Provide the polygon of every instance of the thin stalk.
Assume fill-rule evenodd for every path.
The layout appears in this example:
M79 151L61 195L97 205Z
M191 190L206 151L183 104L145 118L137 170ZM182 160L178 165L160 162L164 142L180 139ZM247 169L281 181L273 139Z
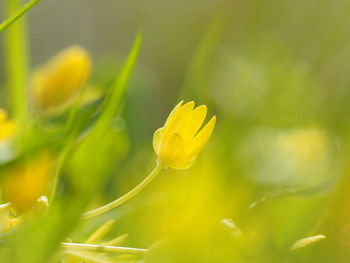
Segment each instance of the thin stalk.
M10 26L16 21L20 18L26 13L35 5L41 0L33 0L31 1L30 1L25 5L14 13L7 19L2 23L0 25L0 32L2 32Z
M113 239L102 244L102 245L109 246L116 246L122 243L127 239L128 235L129 234L124 234L122 235L117 237Z
M50 204L54 201L57 189L57 186L61 169L65 162L71 150L74 143L74 139L75 139L78 132L77 128L74 129L73 124L76 119L79 108L81 105L83 101L83 95L86 89L86 85L81 91L79 94L77 99L69 113L68 120L65 129L66 129L66 133L70 135L68 136L67 141L67 145L63 150L60 156L56 167L54 171L53 179L50 193L49 198Z
M6 80L7 91L10 98L10 110L16 120L22 123L27 119L27 95L28 73L28 47L26 21L27 20L23 19L8 29L4 37L4 50L5 58ZM7 14L11 14L21 6L22 0L7 0L6 8Z
M159 173L163 168L163 166L159 161L157 165L150 174L139 184L127 193L121 197L103 206L87 212L82 215L82 219L87 219L100 215L109 211L119 206L129 200L143 190Z
M50 204L52 204L54 201L56 194L58 182L59 177L61 169L72 147L72 143L73 142L69 141L68 145L64 148L58 160L53 172L53 177L49 194L49 198L48 199Z
M113 226L115 222L115 220L109 220L101 226L89 236L85 243L88 244L95 244L99 242L111 229Z
M148 252L148 249L133 248L127 247L106 246L100 245L83 244L75 243L69 243L63 242L65 243L60 243L63 248L75 250L82 250L94 252L111 252L129 254L144 254Z

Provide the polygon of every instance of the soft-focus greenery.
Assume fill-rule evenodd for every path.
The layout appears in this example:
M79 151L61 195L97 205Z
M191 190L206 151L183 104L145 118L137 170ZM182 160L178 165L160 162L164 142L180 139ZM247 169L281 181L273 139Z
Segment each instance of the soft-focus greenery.
M350 185L350 135L348 115L350 104L350 2L345 0L325 1L310 0L190 1L141 1L94 1L78 2L87 4L74 6L65 1L40 2L23 17L1 33L2 49L0 56L0 108L8 109L10 124L16 124L17 132L11 140L3 140L0 130L0 174L2 203L9 201L20 203L16 209L26 211L23 220L10 231L1 234L0 262L30 263L65 262L226 263L315 262L350 262L350 213L348 205ZM181 99L207 105L209 116L217 115L217 124L208 144L191 167L182 171L167 169L134 198L105 214L86 220L80 220L83 213L107 203L123 195L143 180L157 163L152 147L152 133L162 126L171 109ZM62 49L77 44L91 50L92 75L62 108L48 111L36 106L30 80L42 65ZM86 261L79 259L84 250L73 250L78 254L62 256L61 242L87 243L103 245L116 237L120 238L112 245L150 250L145 256L111 252L90 252L86 254L97 259ZM29 164L36 164L43 154L56 165L45 192L26 177L15 176ZM49 208L39 203L29 213L21 197L10 195L23 189L33 200L39 195L48 195ZM7 0L0 4L2 22L25 2L17 0ZM296 249L290 249L299 240L319 235L326 237ZM73 25L75 34L63 19L74 11L77 19ZM107 222L102 240L90 235ZM31 169L35 183L41 178L42 169ZM0 116L0 128L6 131L5 117ZM62 21L56 22L49 12L56 14ZM85 14L93 23L83 23ZM7 188L14 180L16 188Z

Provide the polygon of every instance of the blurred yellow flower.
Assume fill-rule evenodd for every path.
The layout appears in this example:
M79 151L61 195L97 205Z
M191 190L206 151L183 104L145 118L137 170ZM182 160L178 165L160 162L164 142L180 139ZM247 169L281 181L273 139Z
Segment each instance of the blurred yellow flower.
M305 128L301 129L296 129L291 131L283 136L280 136L277 141L278 144L281 150L282 151L292 159L296 166L300 167L300 170L304 170L308 167L313 166L318 167L322 164L326 163L328 159L330 145L329 139L324 131L316 128Z
M8 120L7 112L1 109L0 110L0 141L5 140L9 138L14 134L16 130L16 126L13 122Z
M66 106L71 100L86 83L91 71L91 58L85 49L77 46L73 46L64 50L53 58L45 65L34 73L31 84L32 85L33 97L35 104L40 108L46 110L60 108Z
M207 113L207 108L204 104L194 109L195 102L191 101L183 105L183 101L181 101L172 111L166 121L165 125L154 133L153 142L153 148L159 159L164 165L174 169L185 169L191 166L194 162L198 154L205 146L215 126L216 118L214 115L205 126L199 131L199 130L203 123Z
M24 213L32 209L38 202L38 198L43 195L44 195L47 189L54 162L52 157L48 152L43 152L37 156L13 166L13 167L8 168L4 175L4 195L6 200L10 202L12 207L19 213Z
M298 127L300 128L277 130L256 130L253 135L248 137L243 149L243 154L250 171L248 174L261 183L268 184L293 185L293 187L313 187L327 183L329 183L336 173L337 168L337 164L331 157L336 154L335 144L330 135L327 131L314 127Z

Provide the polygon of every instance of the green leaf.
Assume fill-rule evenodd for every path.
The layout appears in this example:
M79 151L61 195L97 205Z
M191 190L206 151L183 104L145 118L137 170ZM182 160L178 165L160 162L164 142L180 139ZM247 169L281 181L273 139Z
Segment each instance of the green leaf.
M109 125L113 119L120 106L129 79L132 71L135 65L139 52L141 46L142 38L142 33L139 33L136 38L133 46L126 61L123 66L117 78L114 83L110 94L106 99L104 108L102 113L93 130L92 134L94 135L102 132L107 129Z

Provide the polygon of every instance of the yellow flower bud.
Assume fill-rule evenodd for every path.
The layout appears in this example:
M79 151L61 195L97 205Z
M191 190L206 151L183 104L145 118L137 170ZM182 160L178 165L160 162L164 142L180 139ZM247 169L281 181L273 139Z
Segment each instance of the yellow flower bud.
M48 152L44 152L30 159L8 168L9 169L5 172L4 187L4 191L5 199L10 202L13 208L19 213L24 213L32 209L37 203L38 198L45 194L47 189L54 162L52 157Z
M0 141L5 140L9 138L14 134L16 130L16 126L13 122L8 120L7 112L1 109L0 110Z
M87 51L80 47L75 46L64 50L53 58L45 65L34 73L31 83L34 103L40 108L44 110L61 108L67 105L74 97L78 92L86 83L91 71L91 60Z
M185 169L191 166L194 162L199 152L203 149L212 133L215 126L216 118L214 115L205 126L199 131L199 130L203 123L207 113L207 106L202 105L194 109L194 102L189 102L185 104L181 101L172 111L166 121L165 125L154 133L153 142L153 148L159 159L164 165L174 169Z

